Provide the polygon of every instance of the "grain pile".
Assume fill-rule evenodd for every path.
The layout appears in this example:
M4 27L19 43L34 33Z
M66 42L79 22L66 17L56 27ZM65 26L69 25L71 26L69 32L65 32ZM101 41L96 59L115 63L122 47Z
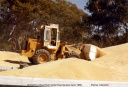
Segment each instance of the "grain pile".
M128 68L128 43L127 43L125 44L124 44L116 46L104 48L103 49L106 53L107 54L103 56L92 61L88 61L81 59L72 58L68 59L64 59L51 62L46 63L44 64L36 65L17 70L12 70L0 72L0 76L17 76L30 77L47 78L52 78L71 79L75 79L80 80L78 79L90 80L94 80L111 81L124 81L128 82L128 72L127 74ZM25 58L19 55L19 54L7 52L0 52L0 65L4 64L5 65L11 65L11 62L3 61L6 60L11 60L16 61L20 60L21 61L28 62L27 58ZM15 65L12 63L13 66L17 66L19 64ZM6 56L1 56L4 55Z
M20 54L12 52L4 51L0 51L0 66L6 66L19 67L19 63L22 62L29 62L27 58L28 57L22 56Z

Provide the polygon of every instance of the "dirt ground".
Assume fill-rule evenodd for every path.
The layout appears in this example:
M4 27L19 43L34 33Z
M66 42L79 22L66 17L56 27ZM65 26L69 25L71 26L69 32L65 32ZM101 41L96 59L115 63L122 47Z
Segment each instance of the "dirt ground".
M54 61L45 63L46 64L42 64L30 66L23 69L19 69L13 70L4 71L0 72L0 76L16 76L29 77L48 78L65 79L88 80L108 81L115 81L128 82L128 72L127 74L128 68L128 43L120 45L105 48L101 49L107 54L103 56L92 61L88 61L81 59L71 58ZM28 58L17 53L1 51L0 54L0 66L8 66L19 67L19 61L27 63L29 63ZM77 52L77 51L75 48L74 50Z

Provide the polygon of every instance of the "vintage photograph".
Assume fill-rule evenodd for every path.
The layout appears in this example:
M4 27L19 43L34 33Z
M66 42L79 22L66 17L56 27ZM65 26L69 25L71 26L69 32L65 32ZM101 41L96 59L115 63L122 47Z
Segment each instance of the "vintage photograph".
M128 0L0 0L0 87L37 87L128 87Z

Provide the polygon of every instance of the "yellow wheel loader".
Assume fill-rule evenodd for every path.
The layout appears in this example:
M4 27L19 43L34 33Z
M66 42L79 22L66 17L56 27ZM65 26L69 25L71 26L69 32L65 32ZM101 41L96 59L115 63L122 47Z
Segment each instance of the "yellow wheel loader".
M27 43L25 49L21 51L21 55L24 55L28 57L29 61L33 64L40 64L46 62L52 61L64 58L68 58L72 57L79 58L81 57L76 53L71 50L67 47L66 43L60 43L60 36L59 25L57 24L51 24L49 25L41 26L41 28L36 30L39 31L37 38L38 39L28 38Z

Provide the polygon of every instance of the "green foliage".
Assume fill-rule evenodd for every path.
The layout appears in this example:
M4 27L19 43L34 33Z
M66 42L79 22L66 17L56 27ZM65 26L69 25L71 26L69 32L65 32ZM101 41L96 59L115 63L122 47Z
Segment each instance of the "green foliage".
M122 28L119 27L123 26L127 26L128 22L125 20L128 20L128 0L89 0L89 1L85 7L85 9L88 9L91 14L88 18L89 19L85 20L85 23L87 23L91 26L96 26L93 28L91 28L92 32L92 38L94 39L95 36L101 37L96 39L95 40L99 43L97 44L102 44L103 42L104 46L107 46L114 45L118 44L116 38L118 37L122 37L123 40L124 38L118 34L122 31L119 30L125 31L127 33L127 31L128 27ZM124 39L127 41L122 41L122 43L126 42L128 41L128 37L127 39ZM128 35L126 35L126 36L127 37ZM106 42L107 40L107 44Z

